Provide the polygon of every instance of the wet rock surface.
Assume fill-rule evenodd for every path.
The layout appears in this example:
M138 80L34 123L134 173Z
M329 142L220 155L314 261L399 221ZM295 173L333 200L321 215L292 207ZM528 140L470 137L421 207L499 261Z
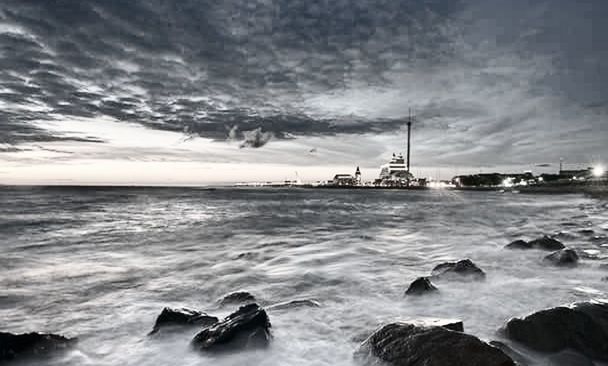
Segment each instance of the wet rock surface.
M579 260L579 256L575 250L571 249L562 249L546 256L543 260L546 263L551 264L557 266L569 267L573 267L577 266Z
M235 292L229 294L225 296L219 301L222 306L226 305L243 304L254 303L258 300L250 293L245 291L239 291Z
M464 324L462 320L457 319L435 318L419 318L415 319L408 319L399 323L410 324L419 327L432 327L436 326L445 328L454 331L460 332L464 332Z
M161 329L174 330L181 327L208 326L216 323L220 320L218 318L199 311L185 308L173 309L174 308L165 307L156 319L153 329L149 334L150 335L158 333Z
M256 304L248 304L240 308L234 313L219 322L204 329L195 336L190 345L196 350L210 352L232 351L259 348L267 347L271 339L270 329L271 325L268 317L266 311Z
M406 289L405 295L421 295L429 293L434 293L438 291L437 287L433 285L428 277L420 277L411 283L407 290Z
M393 323L382 327L365 340L355 354L355 358L365 365L423 366L515 366L513 360L500 350L470 335L438 326L419 326L408 323Z
M516 318L509 320L504 329L507 336L511 339L537 351L554 353L570 349L575 350L590 358L604 361L608 361L608 302L602 301L592 301L554 308L537 312L522 319Z
M527 366L534 363L534 361L528 357L522 354L513 348L509 345L503 342L499 341L490 341L489 344L501 350L514 361L515 361L516 365L521 366Z
M78 341L74 338L67 338L59 335L51 334L32 333L22 334L16 334L0 332L0 361L16 360L47 357L59 352L67 350Z
M481 280L485 279L485 273L476 265L469 259L465 259L457 262L449 262L443 263L435 267L432 271L432 278L463 278L477 280Z
M566 247L559 241L555 239L548 236L543 237L527 242L523 240L517 240L507 245L505 248L510 249L538 249L542 250L555 251L560 250Z

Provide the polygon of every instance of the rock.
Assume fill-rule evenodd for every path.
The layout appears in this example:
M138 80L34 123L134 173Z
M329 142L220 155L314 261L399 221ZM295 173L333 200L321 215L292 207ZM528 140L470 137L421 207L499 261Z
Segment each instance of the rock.
M552 264L552 265L561 266L573 267L577 265L579 257L576 251L572 249L563 249L546 256L544 259L544 262Z
M516 364L506 354L497 348L493 347L473 336L438 326L423 327L406 323L393 323L382 327L365 340L355 354L356 358L367 365L377 365L384 364L396 366L513 366Z
M204 329L195 336L191 343L192 347L200 351L229 351L258 348L262 348L267 346L271 339L270 329L271 325L266 312L255 303L243 306L223 320L215 324Z
M534 364L534 361L528 357L515 350L511 346L499 341L490 341L489 344L501 350L514 361L519 366L526 366Z
M151 335L157 333L162 328L171 328L189 326L208 326L216 323L220 320L216 317L207 315L208 314L193 310L184 308L176 309L165 307L157 318L152 331L148 334Z
M505 248L510 249L531 249L531 244L523 240L516 240L507 245Z
M220 300L220 305L242 304L252 303L256 302L256 298L248 292L242 291L231 293Z
M533 249L550 250L554 251L564 249L565 247L562 243L555 239L548 236L544 236L544 237L527 242L523 240L517 240L507 245L505 248L510 249Z
M442 327L454 331L460 332L464 332L464 325L462 320L455 319L435 318L419 318L415 319L409 319L398 322L400 323L411 324L420 327Z
M456 277L468 278L477 280L481 280L485 279L485 273L470 260L466 259L456 262L449 262L443 263L435 267L432 271L432 276L437 278Z
M544 237L530 241L528 244L534 249L550 250L552 251L564 249L565 247L561 242L555 239L548 236L544 236Z
M303 299L305 300L293 300L275 304L267 307L267 311L275 310L279 310L290 309L300 307L313 307L317 308L321 306L320 303L314 300Z
M602 301L591 301L539 311L522 319L515 318L508 321L505 328L505 333L509 338L537 351L555 353L569 348L577 351L593 359L608 361L608 302Z
M438 291L437 287L433 285L428 277L420 277L410 284L409 288L405 292L406 295L421 295L427 293L432 293Z
M15 360L29 358L37 358L45 356L49 356L54 353L67 350L78 341L74 338L67 338L59 335L51 334L32 333L15 335L17 334L0 332L0 361L7 360Z

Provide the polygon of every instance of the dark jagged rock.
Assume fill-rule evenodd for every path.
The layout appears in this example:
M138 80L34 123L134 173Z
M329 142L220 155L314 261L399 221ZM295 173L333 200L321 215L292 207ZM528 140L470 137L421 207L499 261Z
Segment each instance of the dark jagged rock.
M8 333L0 332L0 360L14 360L30 358L37 358L51 355L54 353L67 350L78 341L74 338L67 338L59 335L35 333L19 334L19 335Z
M242 291L231 293L220 300L220 305L243 304L252 303L256 302L256 298L248 292Z
M592 301L554 308L537 312L522 319L514 318L507 322L505 332L509 338L537 351L548 352L558 352L569 348L577 351L593 359L608 361L608 302L600 301Z
M549 255L544 258L544 262L552 264L558 266L573 267L578 264L579 257L576 251L572 249L563 249L553 253Z
M422 327L407 323L393 323L380 328L364 341L354 356L367 365L386 364L396 366L515 366L513 360L500 350L484 342L473 336L438 326Z
M303 299L305 300L296 300L288 301L271 305L266 308L270 311L273 310L278 310L291 309L299 307L313 307L317 308L321 306L319 302L315 300Z
M473 279L477 280L481 280L485 279L485 273L476 265L469 259L465 259L457 262L449 262L443 263L435 267L432 271L432 276L438 278L453 278L457 277Z
M216 317L207 315L208 314L193 310L184 308L176 309L165 307L157 318L152 331L148 334L151 335L157 333L162 328L171 328L189 326L208 326L216 323L220 320Z
M516 240L507 245L505 248L510 249L531 249L531 244L523 240Z
M266 347L269 343L271 339L270 329L271 325L268 317L264 309L260 308L256 303L243 306L223 320L215 324L204 329L195 336L191 343L194 348L201 351L230 351Z
M420 277L411 283L409 287L404 294L409 295L421 295L427 293L432 293L438 291L437 287L434 286L428 277Z

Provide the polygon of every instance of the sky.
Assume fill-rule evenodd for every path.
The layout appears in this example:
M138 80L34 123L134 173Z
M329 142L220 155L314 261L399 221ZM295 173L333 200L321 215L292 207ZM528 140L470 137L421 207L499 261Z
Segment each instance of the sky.
M608 23L608 2L601 0L124 0L3 0L0 4L0 184L204 184L292 179L311 181L330 179L337 173L351 173L360 165L364 179L374 179L393 152L405 152L406 122L410 108L416 117L413 129L412 171L415 175L448 178L456 174L511 170L556 171L561 157L568 167L582 167L608 159Z

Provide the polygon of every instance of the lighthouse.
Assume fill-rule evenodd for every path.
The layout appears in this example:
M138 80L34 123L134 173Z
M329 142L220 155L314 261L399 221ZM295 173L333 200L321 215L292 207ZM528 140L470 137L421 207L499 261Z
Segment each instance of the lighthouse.
M362 184L362 179L360 169L358 165L356 170L355 177L355 185L357 186L361 186Z

